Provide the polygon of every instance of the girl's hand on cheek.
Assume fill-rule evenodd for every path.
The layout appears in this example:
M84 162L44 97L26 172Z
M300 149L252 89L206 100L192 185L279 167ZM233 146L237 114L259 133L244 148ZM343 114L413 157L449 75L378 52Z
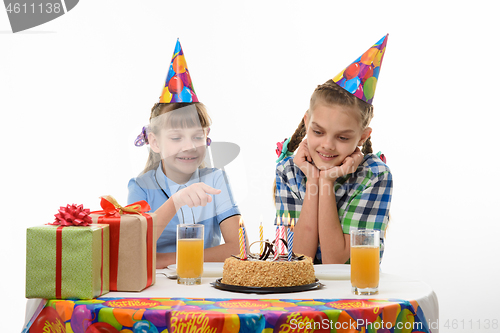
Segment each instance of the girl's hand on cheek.
M207 206L205 205L213 200L210 194L217 194L221 193L221 190L213 188L201 182L191 185L179 191L172 196L174 203L176 211L181 207L187 204L190 208L200 206Z
M319 170L313 163L313 161L308 149L307 140L308 139L304 139L300 144L298 148L295 156L293 160L294 162L301 170L305 174L308 179L319 178L320 174Z
M362 161L364 156L361 152L358 147L357 147L353 153L350 156L346 157L340 166L335 167L325 170L320 170L320 178L330 181L334 181L338 178L345 175L349 174L354 173Z

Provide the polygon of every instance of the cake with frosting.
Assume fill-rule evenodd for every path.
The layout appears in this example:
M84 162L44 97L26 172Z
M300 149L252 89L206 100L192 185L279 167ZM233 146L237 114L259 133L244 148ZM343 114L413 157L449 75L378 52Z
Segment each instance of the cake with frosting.
M262 260L250 258L244 260L234 257L227 258L224 263L221 283L229 285L233 285L251 287L287 287L311 284L316 281L312 258L305 256L298 256L294 255L294 260L289 261L285 258Z

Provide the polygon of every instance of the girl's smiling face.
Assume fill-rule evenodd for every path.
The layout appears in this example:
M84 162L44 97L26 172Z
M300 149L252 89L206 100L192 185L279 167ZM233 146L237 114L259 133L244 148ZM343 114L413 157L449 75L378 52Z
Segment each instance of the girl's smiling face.
M339 105L327 105L319 102L310 113L306 113L304 120L306 127L308 149L316 167L321 170L329 169L333 167L341 165L345 158L352 154L356 148L356 146L360 146L370 136L372 129L369 127L362 129L355 110L353 108Z
M150 140L151 149L160 155L163 162L163 170L168 177L178 184L182 184L187 182L191 176L202 163L205 157L206 149L206 142L207 134L203 128L199 127L190 127L186 128L169 128L160 130L158 137L152 134Z

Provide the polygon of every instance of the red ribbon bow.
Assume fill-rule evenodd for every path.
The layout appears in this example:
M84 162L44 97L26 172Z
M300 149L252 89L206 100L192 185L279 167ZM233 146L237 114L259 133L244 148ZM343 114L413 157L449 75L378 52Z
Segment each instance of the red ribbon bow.
M65 207L59 207L59 213L54 215L56 219L53 223L48 223L52 225L71 226L87 226L92 223L92 219L89 215L91 210L87 209L83 209L83 205L78 205L74 204L70 205L69 204Z
M150 206L146 201L142 200L126 206L124 207L119 204L112 196L102 196L100 205L104 209L101 211L91 212L100 214L104 213L106 217L118 217L122 214L142 214L146 212L151 210Z

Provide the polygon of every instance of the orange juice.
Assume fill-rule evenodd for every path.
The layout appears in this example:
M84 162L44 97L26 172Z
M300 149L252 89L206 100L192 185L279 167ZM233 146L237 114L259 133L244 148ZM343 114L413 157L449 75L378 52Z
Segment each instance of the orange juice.
M351 246L351 256L350 260L351 264L351 284L359 289L370 288L377 288L379 281L379 247L367 246Z
M197 278L202 276L203 270L204 252L203 243L203 239L177 239L177 257L176 268L178 277L183 278Z

